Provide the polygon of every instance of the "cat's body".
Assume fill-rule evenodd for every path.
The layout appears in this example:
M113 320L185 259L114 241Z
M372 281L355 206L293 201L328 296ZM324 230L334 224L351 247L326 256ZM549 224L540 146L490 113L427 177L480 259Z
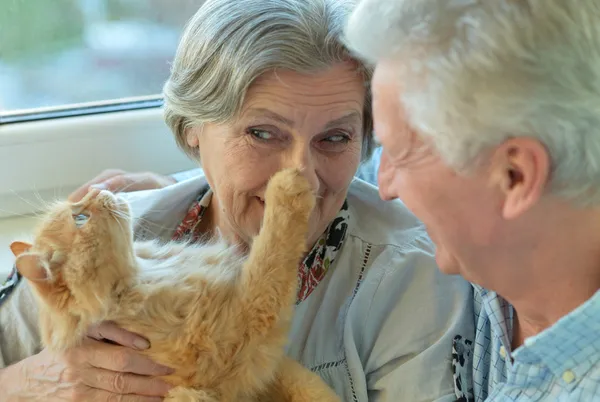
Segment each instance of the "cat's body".
M167 397L166 401L232 401L335 401L339 400L320 378L283 355L297 290L297 267L305 248L308 220L315 201L309 185L297 170L285 170L272 178L265 195L265 213L260 234L255 238L247 257L220 241L202 245L170 243L163 246L153 242L133 242L128 205L108 192L91 192L80 204L56 206L41 227L33 246L13 242L18 268L40 298L40 322L43 342L50 350L61 351L82 341L89 326L107 319L130 331L144 335L152 345L145 353L158 363L174 368L177 372L163 379L176 386Z

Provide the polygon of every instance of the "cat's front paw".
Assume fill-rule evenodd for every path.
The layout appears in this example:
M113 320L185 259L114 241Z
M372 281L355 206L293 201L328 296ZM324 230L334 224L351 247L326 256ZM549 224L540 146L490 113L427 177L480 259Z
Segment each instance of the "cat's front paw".
M270 179L265 196L265 202L267 206L271 205L284 208L308 215L311 213L316 201L313 190L309 182L299 169L289 168L278 172Z

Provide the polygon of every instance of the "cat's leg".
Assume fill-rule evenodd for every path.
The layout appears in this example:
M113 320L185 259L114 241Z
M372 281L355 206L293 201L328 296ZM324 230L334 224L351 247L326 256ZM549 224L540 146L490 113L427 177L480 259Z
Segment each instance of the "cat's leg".
M39 322L40 334L43 344L51 351L60 353L70 348L80 344L85 339L86 331L80 324L80 319L69 314L58 314L42 304L39 309Z
M218 399L217 395L211 392L202 390L197 390L180 386L172 389L169 392L163 402L224 402Z
M306 248L309 217L315 204L315 197L310 184L298 169L286 169L274 175L268 184L265 196L265 210L261 231L254 239L249 256L243 267L240 283L243 301L242 305L248 318L248 336L263 335L280 322L283 310L287 308L290 316L296 298L298 266Z
M340 402L341 400L329 386L317 375L290 358L286 357L282 362L275 380L268 389L268 394L260 398L261 401L268 402L310 402L314 401L325 402Z

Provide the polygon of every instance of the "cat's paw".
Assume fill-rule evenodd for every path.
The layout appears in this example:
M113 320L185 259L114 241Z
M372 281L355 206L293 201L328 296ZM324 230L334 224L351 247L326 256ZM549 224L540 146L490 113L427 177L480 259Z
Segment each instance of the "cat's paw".
M265 202L267 206L273 205L302 213L308 216L312 211L316 202L312 187L309 182L299 169L290 168L278 172L270 179L265 196Z

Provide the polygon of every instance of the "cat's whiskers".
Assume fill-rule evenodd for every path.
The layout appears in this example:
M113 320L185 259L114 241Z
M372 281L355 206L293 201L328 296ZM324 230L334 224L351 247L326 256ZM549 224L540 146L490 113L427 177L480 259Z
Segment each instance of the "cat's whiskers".
M127 234L127 232L125 228L122 223L121 219L118 218L122 218L125 216L119 211L115 211L117 210L109 209L109 214L111 217L118 225L122 232L122 233Z
M167 226L159 225L145 218L141 217L137 217L133 220L137 223L135 224L144 229L150 229L150 227L163 230L171 230L174 228L171 226ZM151 210L148 212L155 212L160 210Z
M19 193L12 189L8 190L13 193L16 196L22 201L33 208L35 212L45 210L45 205L42 205L41 207L38 205L36 205L29 200L18 194Z
M33 193L36 198L43 206L47 207L46 202L41 196L34 183L33 190L34 188Z
M0 212L10 215L10 217L35 218L34 219L42 220L43 218L44 212L38 211L31 213L19 213L17 212L4 209L0 209Z

